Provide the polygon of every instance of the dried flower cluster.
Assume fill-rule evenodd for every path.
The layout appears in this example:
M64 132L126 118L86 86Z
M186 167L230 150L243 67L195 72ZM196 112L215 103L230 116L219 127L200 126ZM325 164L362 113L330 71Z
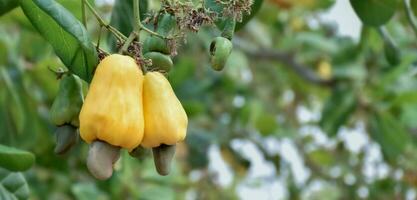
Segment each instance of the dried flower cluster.
M216 0L216 2L224 7L223 12L223 17L229 17L234 18L237 22L241 22L244 14L250 14L252 3L253 5L253 0Z

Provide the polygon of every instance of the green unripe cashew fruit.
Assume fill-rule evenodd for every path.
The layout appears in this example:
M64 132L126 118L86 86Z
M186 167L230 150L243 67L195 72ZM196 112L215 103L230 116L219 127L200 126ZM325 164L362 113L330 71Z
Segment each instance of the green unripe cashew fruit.
M50 110L50 118L53 123L57 126L61 126L65 124L71 125L75 127L79 127L79 121L78 117L84 100L84 98L81 79L77 76L72 74L68 74L63 77L60 84L57 96L54 101Z
M144 53L149 52L158 52L166 54L170 54L170 49L168 45L166 40L163 39L155 36L150 36L145 40L144 44L144 48L143 49ZM159 34L164 36L168 36L172 30L176 27L176 21L175 17L167 13L166 13L159 18L159 20L156 31Z
M79 126L79 114L84 101L84 97L82 83L81 79L77 76L72 74L66 74L61 80L57 96L54 101L50 110L50 118L53 123L58 127L55 132L55 136L56 146L54 150L56 154L64 154L73 146L74 146L78 139L78 134L77 129Z
M170 70L173 66L173 62L170 56L168 55L157 52L149 52L143 55L147 59L151 59L152 61L152 66L154 70L160 71L169 72Z
M210 59L212 68L217 71L221 71L224 67L228 58L231 53L233 46L232 42L228 39L223 37L217 37L211 42L210 47Z

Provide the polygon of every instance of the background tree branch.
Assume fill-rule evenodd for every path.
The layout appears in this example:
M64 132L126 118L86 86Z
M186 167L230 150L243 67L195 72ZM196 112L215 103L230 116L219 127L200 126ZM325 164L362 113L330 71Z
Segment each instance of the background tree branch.
M334 79L323 79L318 76L309 66L299 63L296 61L293 54L289 52L281 52L277 50L268 48L254 49L252 45L245 44L241 39L235 37L233 43L237 47L249 56L255 59L259 59L278 62L289 68L297 74L302 78L311 83L322 86L330 87L334 85L335 81Z

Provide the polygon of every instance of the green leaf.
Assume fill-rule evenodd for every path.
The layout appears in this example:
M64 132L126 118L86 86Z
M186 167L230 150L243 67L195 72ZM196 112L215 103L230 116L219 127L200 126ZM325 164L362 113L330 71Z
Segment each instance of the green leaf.
M30 168L33 164L35 160L35 156L32 153L18 149L11 147L5 146L0 144L0 167L2 167L12 171L24 171Z
M17 199L21 200L28 199L29 197L29 188L25 179L23 175L19 172L11 172L7 170L0 167L0 199L8 200L9 199L13 200Z
M416 14L417 16L417 0L410 0L410 6L415 16Z
M365 25L374 26L380 26L386 23L391 19L395 12L397 8L398 4L398 0L350 0L350 2L353 8L358 16Z
M126 0L122 1L116 1L113 8L112 13L111 20L110 24L113 26L126 36L128 36L133 29L133 10L132 3L133 5L133 0ZM148 1L146 0L140 0L140 9L141 19L145 18L148 7Z
M12 80L8 71L3 67L4 68L0 68L0 83L3 83L6 87L8 94L11 98L8 98L4 101L6 101L7 108L9 112L10 116L13 120L14 125L16 128L16 133L21 134L23 131L25 124L26 119L25 110L24 110L21 96L19 93L14 81Z
M329 97L324 106L319 124L322 128L324 132L331 136L335 136L341 126L347 122L350 116L354 112L357 102L356 97L353 91L348 87L343 85L339 85L332 91L332 95Z
M211 135L203 130L194 129L191 133L187 135L185 142L187 143L187 146L189 154L187 157L187 162L193 169L206 167L209 163L209 159L207 153L211 143L213 139Z
M0 16L1 16L12 10L18 6L18 1L14 0L0 0Z
M29 19L33 25L44 38L52 45L55 52L68 69L89 83L92 78L93 72L98 62L97 54L87 32L83 26L71 13L58 3L52 0L20 0L20 4L25 14Z
M91 183L78 183L74 185L73 185L71 189L72 192L76 198L76 199L80 200L84 200L97 199L104 200L108 199L102 191L98 188L97 188L95 184Z
M124 0L122 1L116 1L113 7L112 12L110 24L117 29L126 36L128 36L133 30L133 6L132 8L133 1L131 0ZM140 18L143 20L146 16L148 8L148 0L140 0ZM114 37L108 37L108 42L110 47L111 46L113 51L117 50L116 49L116 44L115 46L116 41Z
M153 185L149 184L147 185L143 185L142 188L141 199L148 200L174 200L175 194L175 192L172 187L156 185L152 184Z
M406 130L391 114L387 113L375 113L371 115L369 122L369 131L373 139L380 144L384 157L390 162L396 162L398 158L402 155L412 140L411 136Z

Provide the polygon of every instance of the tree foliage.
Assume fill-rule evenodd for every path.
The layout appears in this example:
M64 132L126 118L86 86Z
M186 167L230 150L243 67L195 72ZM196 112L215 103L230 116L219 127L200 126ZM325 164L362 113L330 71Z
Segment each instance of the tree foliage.
M167 42L162 46L170 51L162 55L173 58L173 66L167 77L189 116L189 126L186 140L178 145L172 173L162 178L155 172L150 150L144 150L133 157L124 151L115 166L116 173L107 181L95 181L86 169L87 144L79 142L66 157L53 154L55 126L49 121L49 110L58 91L57 74L68 70L86 81L82 84L85 91L101 55L117 52L134 28L134 10L130 8L133 1L117 0L114 6L90 3L108 22L120 32L110 31L96 21L94 13L87 12L85 22L81 11L82 1L55 0L0 0L0 144L0 198L25 199L29 196L36 199L183 199L188 196L198 199L234 199L243 198L240 187L256 188L277 183L284 185L284 199L403 199L415 192L417 159L416 155L417 83L415 76L417 23L415 19L416 1L382 0L350 0L350 7L344 8L354 11L363 24L359 39L340 35L336 24L321 19L320 14L327 12L335 5L335 0L256 0L250 5L247 0L204 1L205 8L195 9L203 1L188 1L172 0L169 8L177 11L175 31L162 31ZM213 71L210 66L211 40L221 35L232 40L233 48L222 72ZM140 17L147 29L160 33L156 25L161 1L140 0ZM225 185L220 184L213 156L221 159L231 171L232 181ZM256 176L259 162L266 163L272 171L267 177ZM140 41L132 40L133 44L144 44L153 34L148 31L140 34ZM294 167L294 159L299 159L306 176L302 179ZM127 47L126 52L136 56L139 52Z

